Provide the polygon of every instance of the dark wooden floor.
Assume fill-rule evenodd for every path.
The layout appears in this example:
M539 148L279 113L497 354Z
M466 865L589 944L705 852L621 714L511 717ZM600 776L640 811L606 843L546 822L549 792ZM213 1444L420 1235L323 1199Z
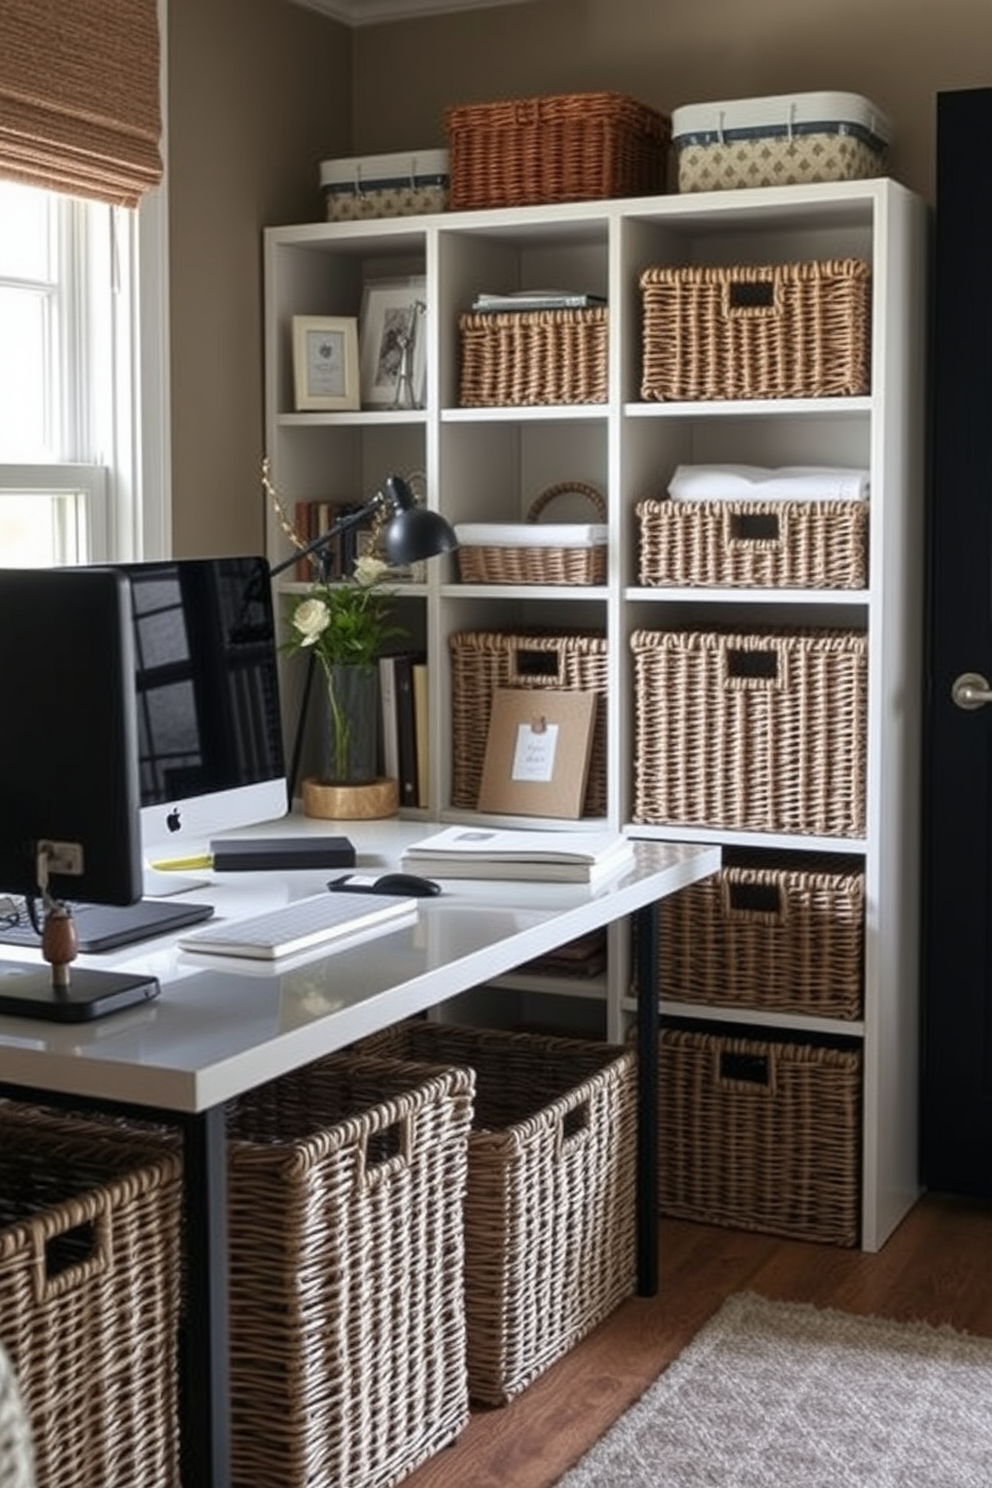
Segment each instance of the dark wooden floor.
M877 1254L671 1221L661 1224L661 1289L655 1299L633 1298L512 1403L502 1408L474 1411L469 1426L457 1442L405 1479L405 1488L549 1488L633 1401L732 1292L749 1289L769 1297L813 1302L853 1313L871 1313L899 1319L921 1318L992 1338L992 1203L926 1194Z

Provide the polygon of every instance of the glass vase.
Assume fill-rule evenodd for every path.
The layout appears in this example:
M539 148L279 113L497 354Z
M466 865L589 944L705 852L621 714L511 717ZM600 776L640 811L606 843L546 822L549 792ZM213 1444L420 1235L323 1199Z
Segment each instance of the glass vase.
M373 665L351 665L337 664L326 668L328 719L328 743L324 779L330 784L362 784L375 781L378 771L378 729L379 701L378 668Z

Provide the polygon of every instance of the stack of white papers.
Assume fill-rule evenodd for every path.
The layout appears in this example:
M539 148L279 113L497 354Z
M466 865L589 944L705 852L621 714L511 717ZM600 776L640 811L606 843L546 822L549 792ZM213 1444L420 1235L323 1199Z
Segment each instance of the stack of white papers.
M441 878L519 879L590 882L628 865L633 860L633 846L628 838L612 832L543 832L531 830L501 830L478 826L457 826L442 831L407 847L401 862L404 869Z

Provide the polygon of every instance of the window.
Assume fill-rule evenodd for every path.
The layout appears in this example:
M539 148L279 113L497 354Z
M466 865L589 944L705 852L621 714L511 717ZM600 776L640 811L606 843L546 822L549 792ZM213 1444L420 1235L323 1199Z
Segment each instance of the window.
M141 364L139 336L139 264L148 264L141 319L149 306L154 321L157 302L148 290L161 280L156 244L161 233L163 209L154 199L131 211L0 180L0 483L0 556L7 567L125 560L163 554L166 539L165 484L160 453L166 445L161 395L165 370ZM164 336L146 336L146 344L165 346Z

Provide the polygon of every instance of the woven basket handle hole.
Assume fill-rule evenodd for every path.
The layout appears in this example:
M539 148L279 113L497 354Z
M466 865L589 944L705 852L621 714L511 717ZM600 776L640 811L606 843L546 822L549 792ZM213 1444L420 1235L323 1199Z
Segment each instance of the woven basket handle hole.
M515 652L512 659L514 672L517 677L532 679L549 679L558 680L560 672L560 658L555 650L529 650L521 648Z
M588 1099L584 1099L564 1112L560 1125L559 1142L559 1151L564 1151L577 1142L585 1138L590 1130L591 1118L590 1103Z
M110 1265L113 1252L110 1215L104 1211L67 1225L56 1234L46 1234L36 1238L35 1292L39 1303L66 1294L73 1288L106 1271Z
M776 650L750 649L739 649L729 648L726 657L726 671L729 682L744 681L751 683L775 683L779 681L779 656Z
M729 883L726 887L726 907L729 914L745 917L756 915L781 919L783 909L781 892L776 884L740 881Z
M749 1087L759 1091L770 1093L772 1088L772 1074L771 1063L767 1055L742 1051L722 1050L719 1055L719 1081L737 1088Z
M729 515L728 528L728 543L744 546L750 543L781 542L781 529L778 515L773 513L733 513Z
M773 280L748 280L731 280L726 287L726 309L729 314L753 314L757 312L774 312L777 308L776 303L775 284Z
M402 1170L409 1165L412 1142L411 1122L409 1116L403 1117L380 1129L369 1132L366 1136L362 1157L362 1181L372 1184L377 1183Z

